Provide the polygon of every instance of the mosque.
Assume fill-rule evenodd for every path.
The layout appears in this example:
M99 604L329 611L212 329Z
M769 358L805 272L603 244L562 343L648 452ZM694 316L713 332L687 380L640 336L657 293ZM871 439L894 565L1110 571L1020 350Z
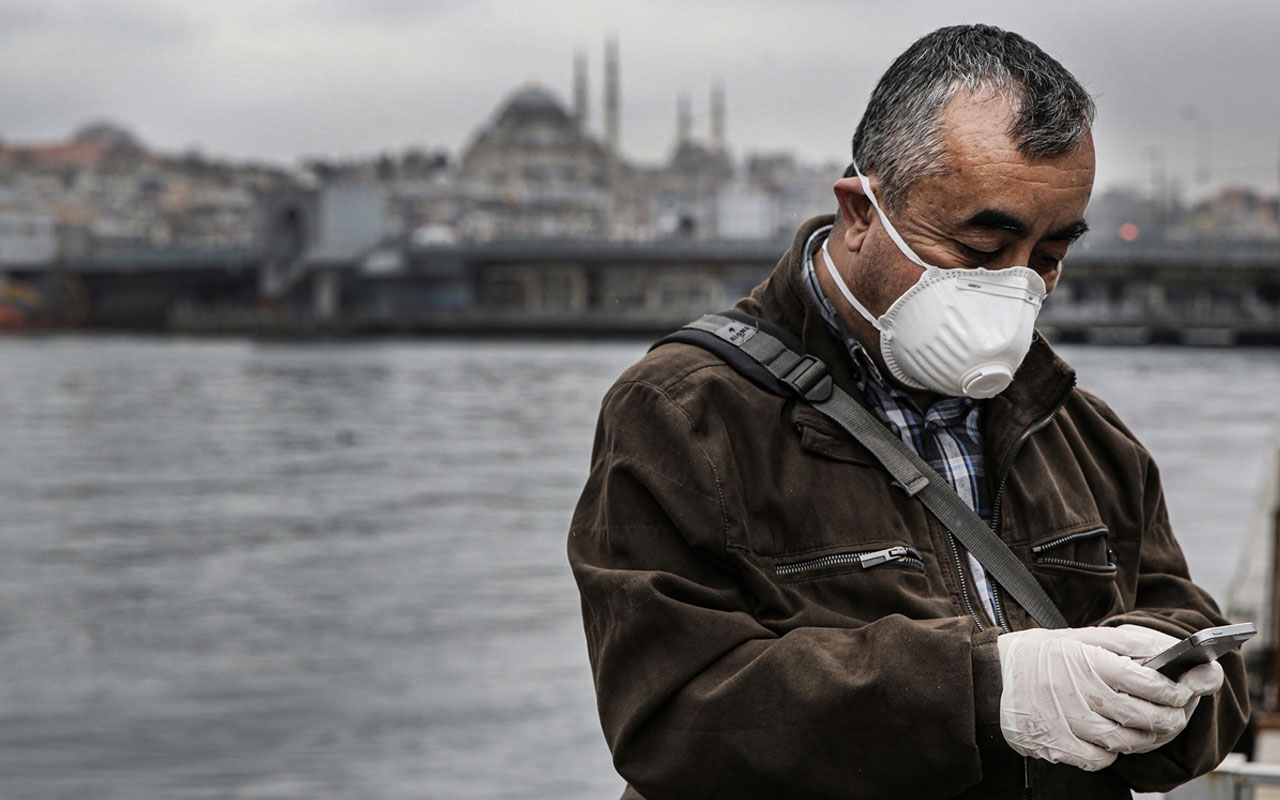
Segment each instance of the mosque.
M620 149L620 103L616 41L606 44L604 71L603 136L598 138L587 129L588 99L586 60L581 54L575 59L572 108L566 108L552 91L533 83L510 94L485 125L479 128L461 155L457 185L462 213L458 217L464 237L476 240L562 237L628 240L671 238L706 240L723 236L721 195L735 178L725 141L725 104L723 86L712 86L710 102L710 142L694 140L689 98L682 94L677 103L675 142L669 162L658 166L643 166L627 161Z

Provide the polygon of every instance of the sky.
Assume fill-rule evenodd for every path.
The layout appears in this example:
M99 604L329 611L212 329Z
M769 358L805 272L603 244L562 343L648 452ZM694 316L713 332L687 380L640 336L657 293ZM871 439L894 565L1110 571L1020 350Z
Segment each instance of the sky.
M295 165L305 158L357 158L418 148L447 150L455 158L513 91L534 82L571 103L574 54L586 54L591 92L588 127L601 132L604 42L615 36L620 58L622 152L635 162L659 164L674 146L678 95L692 99L695 137L709 137L709 88L718 81L726 88L728 146L733 157L789 151L808 164L848 163L848 142L877 77L912 40L944 24L984 22L1022 33L1061 61L1094 95L1100 111L1095 129L1099 186L1149 190L1163 179L1194 196L1228 183L1275 193L1280 182L1280 3L1267 1L1087 0L1064 2L790 0L662 0L598 2L484 0L0 0L0 140L17 144L60 142L88 121L109 120L129 129L147 146L163 152L199 151L210 157Z

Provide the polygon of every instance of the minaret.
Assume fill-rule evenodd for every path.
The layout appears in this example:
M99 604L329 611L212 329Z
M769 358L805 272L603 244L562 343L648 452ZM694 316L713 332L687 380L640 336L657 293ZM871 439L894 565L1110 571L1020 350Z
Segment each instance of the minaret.
M692 117L690 99L686 93L679 93L677 101L677 147L681 147L690 141L692 133Z
M724 87L720 81L712 85L711 94L711 135L713 151L717 153L724 153L726 149L725 126L725 100Z
M616 39L611 37L606 42L605 63L604 67L605 95L604 101L605 125L605 145L610 156L615 159L619 156L620 142L619 119L619 65Z
M587 62L585 53L579 51L575 54L573 86L573 118L579 132L585 132L588 115L588 95Z

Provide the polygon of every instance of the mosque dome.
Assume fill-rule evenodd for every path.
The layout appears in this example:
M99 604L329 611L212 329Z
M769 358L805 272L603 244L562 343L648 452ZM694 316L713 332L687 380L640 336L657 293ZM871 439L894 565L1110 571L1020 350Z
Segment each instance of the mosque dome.
M533 122L539 122L569 125L574 124L571 115L552 92L536 84L529 84L513 93L499 110L495 121L498 126L522 125Z
M578 122L555 94L538 84L530 83L508 95L497 108L487 125L478 131L472 142L464 151L460 162L462 176L483 185L509 187L532 191L555 187L557 191L574 185L588 191L603 184L606 177L606 155L601 145L582 130Z

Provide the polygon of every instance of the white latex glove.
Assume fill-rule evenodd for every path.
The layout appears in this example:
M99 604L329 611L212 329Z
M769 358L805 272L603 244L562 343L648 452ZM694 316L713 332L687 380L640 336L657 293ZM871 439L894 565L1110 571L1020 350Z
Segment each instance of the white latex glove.
M1146 627L1128 624L1110 628L1076 629L1082 632L1083 639L1116 653L1129 656L1140 662L1157 654L1178 641L1178 639ZM1180 734L1197 707L1200 697L1216 693L1223 684L1224 674L1220 665L1215 661L1189 669L1175 681L1191 691L1192 699L1182 708L1184 721L1178 729L1157 735L1150 745L1127 752L1137 753L1148 752L1166 744Z
M1183 712L1195 694L1192 686L1181 684L1137 663L1133 658L1153 655L1178 640L1142 626L1127 625L1114 628L1036 629L1004 634L997 639L1004 685L1000 703L1001 731L1016 753L1096 771L1110 765L1120 753L1145 752L1172 738L1185 727L1189 715Z
M1215 661L1194 667L1183 674L1177 682L1191 690L1193 695L1191 701L1182 708L1185 723L1177 730L1157 735L1151 746L1132 751L1136 753L1148 752L1164 745L1176 738L1197 708L1200 698L1217 692L1223 684L1224 674L1221 666Z

